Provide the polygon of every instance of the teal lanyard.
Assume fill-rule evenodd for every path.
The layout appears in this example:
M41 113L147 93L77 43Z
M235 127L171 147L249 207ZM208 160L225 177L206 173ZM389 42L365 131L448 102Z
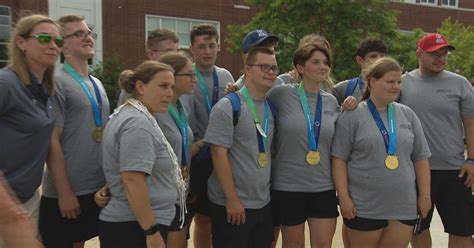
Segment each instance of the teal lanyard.
M316 106L314 122L311 119L310 107L308 103L303 83L301 82L298 88L299 97L302 108L305 116L307 127L308 145L309 151L317 151L318 149L319 139L322 121L322 99L321 94L322 93L318 92L317 102Z
M174 121L180 132L182 139L182 148L183 152L182 153L181 163L182 167L187 165L187 159L189 155L189 151L188 132L188 123L186 113L184 108L181 102L178 99L177 105L177 109L171 102L168 107L168 111L172 117Z
M264 120L264 126L262 130L260 119L258 114L254 103L247 88L244 86L240 91L252 115L257 130L258 146L260 154L265 152L265 145L268 132L269 120L269 106L267 101L265 101Z

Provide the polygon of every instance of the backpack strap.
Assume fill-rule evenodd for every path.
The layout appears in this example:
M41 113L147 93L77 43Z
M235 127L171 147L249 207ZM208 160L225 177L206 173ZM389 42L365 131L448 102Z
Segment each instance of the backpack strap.
M230 100L232 108L233 118L233 123L234 127L238 124L239 120L241 105L240 99L237 93L233 92L231 93L230 93L225 96L224 97Z
M350 79L346 88L345 94L345 98L349 97L347 96L352 96L356 88L359 83L360 78L359 77L355 77L357 78Z

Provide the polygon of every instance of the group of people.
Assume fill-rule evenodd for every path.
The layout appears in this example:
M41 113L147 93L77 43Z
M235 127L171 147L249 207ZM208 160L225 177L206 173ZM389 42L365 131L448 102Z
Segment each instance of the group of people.
M407 247L411 241L413 247L431 247L429 226L435 205L449 236L449 247L470 247L474 230L474 212L470 200L474 174L474 92L467 78L445 70L448 54L455 49L441 34L427 34L419 42L416 51L419 68L406 73L397 61L387 56L389 48L381 39L364 39L357 48L355 59L362 69L359 76L334 85L331 76L331 45L324 37L312 33L302 38L293 55L293 70L280 75L275 52L280 38L260 29L249 32L243 42L244 61L243 74L235 83L229 71L216 65L220 38L215 27L207 24L195 25L190 32L190 53L179 51L179 39L172 30L158 29L149 33L146 45L148 60L121 74L119 106L112 112L101 81L89 74L88 60L94 56L95 35L81 15L66 15L55 21L43 15L32 15L20 19L13 32L9 47L9 65L0 71L0 169L23 210L12 200L0 200L0 236L8 247L41 247L35 236L36 227L45 247L83 247L86 241L98 235L102 247L187 247L187 239L192 235L195 247L273 247L281 231L283 247L305 247L305 223L309 226L311 247L331 247L340 210L344 223L342 232L345 247ZM64 65L54 68L60 53L64 55ZM24 239L20 243L14 230L25 231ZM9 198L8 190L0 187L0 198ZM195 226L193 235L188 231L192 220ZM12 229L3 227L13 223L18 224Z

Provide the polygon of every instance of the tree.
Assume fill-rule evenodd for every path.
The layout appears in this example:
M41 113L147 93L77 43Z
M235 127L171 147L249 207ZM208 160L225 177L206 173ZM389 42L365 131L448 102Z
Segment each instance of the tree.
M449 70L463 75L469 80L474 79L474 50L472 49L474 46L474 27L469 25L465 25L457 21L452 21L451 18L447 18L442 22L442 26L437 30L437 32L447 37L448 41L452 45L456 48L449 57L447 68Z
M242 40L248 31L258 28L262 28L280 37L280 41L277 55L279 64L283 71L291 69L292 54L301 38L305 35L312 33L317 33L323 35L330 41L333 53L332 73L337 80L347 79L359 74L360 69L355 62L355 49L359 42L366 37L379 37L386 41L396 41L399 37L396 30L395 19L395 13L387 8L387 0L277 0L247 0L247 4L255 6L260 10L247 25L229 25L230 34L227 40L231 47L230 52L240 52Z
M118 84L118 79L121 72L122 67L120 61L119 56L115 54L105 59L101 62L95 65L92 69L92 74L100 80L104 86L105 90L106 90L110 105L111 110L115 109L120 91Z

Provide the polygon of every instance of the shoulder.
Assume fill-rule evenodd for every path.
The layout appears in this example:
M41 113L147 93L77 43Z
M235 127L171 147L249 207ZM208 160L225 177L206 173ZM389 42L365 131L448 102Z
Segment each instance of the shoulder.
M347 85L349 81L349 79L347 80L342 81L338 83L334 86L335 91L336 90L343 89L343 88L347 87Z
M217 74L220 75L224 76L228 76L232 77L232 74L226 69L215 65L214 67Z
M416 115L412 109L408 106L400 103L394 102L393 102L395 109L396 109L400 112L404 114L404 115L409 117L416 116Z
M281 80L285 84L290 84L295 83L293 78L289 73L286 73L279 75L277 78Z
M0 87L3 89L8 89L15 88L19 87L20 80L16 74L15 72L10 69L6 68L4 68L0 70Z
M283 85L278 85L274 86L268 91L267 96L270 100L275 101L279 101L281 97L286 97L297 89L297 85L293 84L281 84Z
M321 95L323 99L323 101L328 102L332 104L338 105L338 103L336 98L333 94L323 91L321 91Z
M453 81L460 84L465 84L466 82L469 86L470 84L470 83L467 79L467 78L463 76L456 73L445 70L445 71L442 72L442 77L447 79L448 80Z

